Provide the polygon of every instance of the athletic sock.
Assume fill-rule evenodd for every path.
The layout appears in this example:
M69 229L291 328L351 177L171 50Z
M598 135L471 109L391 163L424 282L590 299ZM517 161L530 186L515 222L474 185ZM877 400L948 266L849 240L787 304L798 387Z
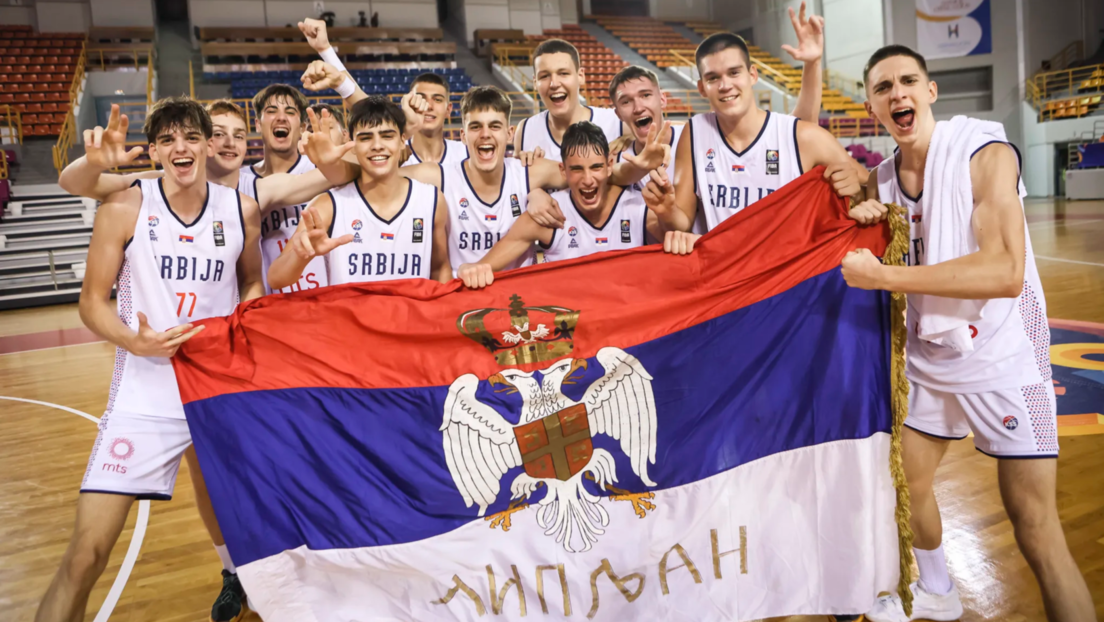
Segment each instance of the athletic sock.
M215 545L215 549L219 556L225 570L230 573L236 574L236 567L232 561L227 549L226 545Z
M935 595L944 595L949 593L953 587L947 568L943 547L941 545L933 550L925 550L913 548L919 571L919 587L928 592Z

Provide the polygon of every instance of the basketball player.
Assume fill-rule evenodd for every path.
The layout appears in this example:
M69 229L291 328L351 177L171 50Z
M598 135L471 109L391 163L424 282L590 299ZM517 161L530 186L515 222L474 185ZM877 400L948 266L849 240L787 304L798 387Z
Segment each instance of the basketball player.
M693 116L680 136L675 157L675 176L673 182L665 175L654 175L643 190L644 197L667 231L664 242L666 251L680 253L690 252L698 235L690 233L696 216L698 200L702 201L707 229L711 230L732 215L770 194L815 166L826 165L825 176L841 196L862 196L862 186L869 173L852 159L833 136L818 126L790 116L759 109L752 89L758 78L756 67L750 64L746 43L741 37L728 33L717 33L705 39L696 50L696 62L702 78L698 81L698 91L709 100L712 112Z
M354 138L354 151L361 168L359 179L316 198L305 211L292 239L269 269L269 283L279 288L296 281L310 262L324 256L329 283L334 284L413 278L432 278L444 283L452 278L447 245L447 211L441 193L435 187L405 178L398 173L403 151L402 135L406 119L399 107L383 97L372 96L356 104L351 111L348 127Z
M449 84L444 78L430 71L416 76L407 95L403 97L401 104L407 119L405 134L409 138L406 142L408 156L403 166L425 162L448 164L461 161L469 156L462 142L444 138L444 127L451 115L453 109ZM324 60L312 62L304 76L304 85L311 90L336 89L345 98L349 106L367 97L346 69L329 43L325 21L308 18L298 24L310 45ZM349 79L348 94L338 89L342 82L337 74L343 74ZM331 78L332 86L321 87L328 67L333 70L328 72Z
M610 183L613 161L603 130L595 124L583 121L570 127L562 139L564 162L560 164L567 178L569 189L555 192L553 196L559 204L566 206L566 222L562 231L539 225L525 213L521 215L503 238L479 262L462 264L457 273L467 287L480 288L493 284L494 273L507 269L520 258L531 252L535 243L544 249L545 261L552 261L580 257L603 251L634 248L645 244L646 206L639 191L630 186L616 186Z
M454 266L479 260L509 229L527 207L530 190L538 188L559 189L567 185L560 163L539 159L526 168L518 159L504 157L511 138L509 123L511 102L504 92L493 86L481 86L470 89L461 102L463 125L462 133L468 152L475 155L457 163L442 165L426 163L402 167L400 174L441 189L447 204L450 224L448 241L450 264ZM664 127L662 123L655 126L640 155L628 157L611 168L614 183L630 185L638 181L651 169L661 165L670 152L657 141ZM315 140L310 157L318 159L319 169L328 174L341 149L327 141ZM510 264L508 268L530 265L534 258L531 251ZM349 176L340 167L360 169L344 163L338 167L335 178Z
M187 98L167 98L157 103L147 116L146 129L151 158L166 169L163 178L141 180L132 187L108 197L97 212L80 304L81 318L89 328L118 347L111 394L82 484L73 536L58 571L40 605L36 621L82 620L89 593L105 566L134 499L170 499L181 457L191 442L170 359L180 345L203 329L189 323L193 319L230 314L239 301L262 296L259 208L254 201L233 189L208 182L205 174L212 127L210 119L201 105ZM117 305L111 302L112 288L117 284Z
M937 84L929 79L924 58L906 47L893 44L874 53L864 70L868 113L886 127L900 149L894 157L883 162L868 183L868 194L878 201L907 207L913 236L906 266L884 266L867 249L856 250L843 259L843 274L850 286L908 293L908 358L906 372L911 384L909 412L903 432L904 466L912 502L911 525L920 580L911 586L915 597L911 619L957 620L963 611L958 592L949 576L942 546L942 525L932 480L950 441L973 432L975 448L998 459L999 488L1019 546L1040 584L1048 620L1067 622L1096 620L1090 594L1066 543L1056 507L1056 407L1051 372L1045 302L1026 227L1019 185L1019 155L1009 143L979 138L967 147L970 166L951 169L958 175L968 175L973 194L973 210L969 222L952 222L952 227L972 227L971 253L933 263L925 254L924 225L938 209L942 219L955 220L952 205L940 206L923 193L926 175L946 172L926 170L926 159L937 126L930 107L937 99ZM938 344L919 338L923 310L948 299L985 301L966 337L973 349ZM867 617L876 622L907 620L898 596L881 597Z

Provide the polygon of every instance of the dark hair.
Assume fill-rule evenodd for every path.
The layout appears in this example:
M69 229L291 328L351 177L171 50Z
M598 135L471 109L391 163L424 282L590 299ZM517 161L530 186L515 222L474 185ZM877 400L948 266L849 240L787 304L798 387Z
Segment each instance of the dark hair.
M411 83L411 90L416 85L420 83L430 84L440 86L445 89L446 93L450 93L450 88L448 82L441 76L430 72L426 72L415 77Z
M238 117L246 125L247 131L249 126L245 111L235 103L228 99L219 99L208 104L205 109L210 117L214 116L228 114Z
M152 144L156 142L157 137L165 132L170 132L176 129L193 129L201 131L206 139L210 139L213 134L212 122L209 115L202 105L186 96L164 98L156 102L152 107L146 118L144 129L148 142Z
M695 55L695 63L699 71L701 70L701 62L705 57L713 55L730 48L738 48L743 52L746 61L750 66L751 60L750 53L745 39L739 35L726 32L718 32L709 36L698 45Z
M275 97L283 97L294 103L300 114L300 120L302 124L307 122L306 110L309 104L307 98L296 88L286 84L278 84L271 84L255 94L252 100L252 105L258 119L262 116L264 108L269 100Z
M405 130L406 120L405 115L399 106L394 103L387 97L376 95L371 95L355 104L350 111L348 122L348 131L351 137L357 128L362 126L370 128L389 122L395 126L401 134Z
M589 151L601 153L605 158L609 157L610 151L606 136L600 127L589 121L580 121L570 126L566 131L561 142L561 157L566 161L567 157L578 154L582 155Z
M655 73L643 67L635 65L631 65L624 68L615 75L609 85L609 96L612 103L615 99L615 95L618 88L623 84L629 81L639 79L646 79L652 82L657 88L659 87L658 78Z
M532 61L535 67L536 60L539 56L547 54L564 53L568 54L574 63L574 67L578 70L580 66L580 57L577 48L569 42L561 39L548 39L539 44L533 52Z
M895 56L905 56L915 60L926 77L928 76L928 71L924 57L907 46L894 44L885 46L877 50L870 58L864 68L863 73L863 82L866 87L869 77L869 73L873 67L882 61Z
M328 111L338 126L344 128L346 121L344 111L342 107L324 103L317 103L308 107L320 118L323 110ZM316 127L311 130L317 131Z
M495 86L479 86L471 88L463 97L460 106L462 116L475 112L487 110L503 113L509 121L512 108L512 104L505 92Z

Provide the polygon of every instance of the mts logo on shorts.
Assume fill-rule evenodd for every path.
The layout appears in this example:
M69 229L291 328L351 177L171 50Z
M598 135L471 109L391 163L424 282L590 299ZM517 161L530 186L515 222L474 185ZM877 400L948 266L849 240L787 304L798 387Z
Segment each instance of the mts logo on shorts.
M117 461L127 461L134 453L134 445L132 441L126 438L118 437L112 440L108 448L108 453L110 458ZM104 462L102 470L126 475L127 467L123 465Z

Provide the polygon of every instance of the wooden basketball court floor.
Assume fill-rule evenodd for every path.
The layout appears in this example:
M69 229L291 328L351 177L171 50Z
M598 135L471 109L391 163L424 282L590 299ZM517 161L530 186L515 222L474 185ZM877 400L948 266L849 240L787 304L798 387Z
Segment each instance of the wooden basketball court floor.
M75 305L0 312L0 428L0 621L30 620L66 546L73 523L78 490L96 432L94 418L101 415L107 400L115 349L83 329ZM220 565L196 511L187 465L183 464L172 501L135 506L107 568L91 596L86 621L204 621L221 586ZM966 611L962 621L1036 621L1045 619L1039 591L1015 542L996 487L996 461L976 452L970 439L955 442L939 472L938 485L950 571L962 594ZM1029 227L1052 323L1084 334L1086 343L1052 347L1054 359L1104 379L1104 201L1033 200L1027 203ZM1061 454L1058 464L1058 504L1068 542L1093 594L1098 616L1104 621L1104 413L1104 403L1090 403L1089 408L1060 417ZM1084 386L1057 386L1060 405ZM819 617L789 618L789 622L822 621Z

